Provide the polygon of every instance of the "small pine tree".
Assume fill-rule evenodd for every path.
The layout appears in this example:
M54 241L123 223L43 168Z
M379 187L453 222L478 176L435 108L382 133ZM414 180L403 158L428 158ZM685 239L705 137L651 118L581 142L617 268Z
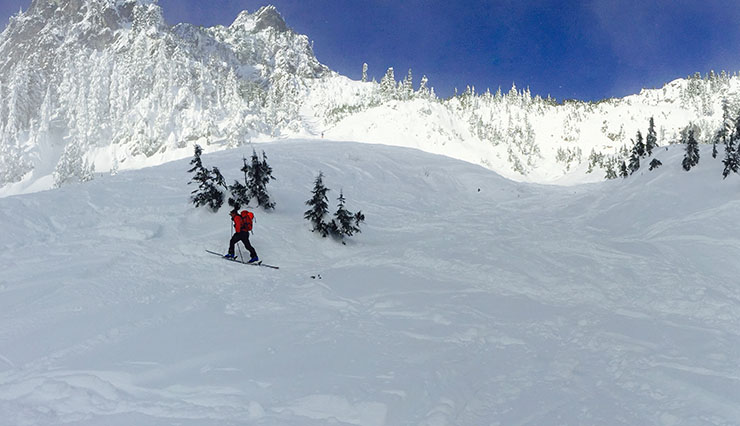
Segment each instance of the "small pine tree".
M656 158L653 158L649 165L649 170L651 171L658 168L658 167L662 165L662 162Z
M236 180L228 188L232 196L228 199L228 204L232 207L238 210L242 206L247 206L251 200L247 186ZM246 158L243 157L243 166L240 170L244 173L244 182L248 182L248 173L249 167L247 164Z
M624 160L621 162L620 169L620 175L622 178L626 178L629 176L629 172L627 168L626 162Z
M187 171L190 173L201 173L204 169L201 158L202 152L202 148L198 144L194 144L194 156L190 163L193 167Z
M94 177L94 163L92 164L85 158L79 141L74 140L66 146L59 161L56 166L53 174L55 187L60 187L65 183L74 181L85 182L92 180ZM22 151L10 149L10 151L3 149L8 147L0 147L0 156L9 153L10 155L4 159L5 165L11 166L7 170L15 172L25 169L22 165ZM7 174L0 170L0 175ZM15 163L16 160L21 163ZM21 174L16 176L23 176Z
M225 180L219 169L215 166L211 169L211 174L212 180L215 186L223 188L226 188L226 185Z
M384 76L381 80L380 85L381 93L387 97L385 98L389 98L395 95L396 89L396 83L394 75L394 71L393 67L389 67Z
M740 151L735 143L740 139L740 116L738 116L734 129L730 132L724 132L730 134L725 139L725 157L723 160L724 167L723 174L723 178L726 179L730 173L737 173L740 169Z
M334 220L333 220L329 226L331 233L341 240L346 236L351 236L356 233L360 233L361 231L359 227L360 223L364 221L365 217L360 211L354 214L345 208L345 199L341 190L338 200L338 205Z
M630 157L629 168L630 175L631 174L632 174L639 170L640 166L640 155L637 149L637 145L634 146L632 153Z
M424 74L421 79L419 89L417 93L423 97L425 97L423 98L429 97L430 91L430 90L427 86L428 82L428 78Z
M658 147L657 142L657 138L654 121L653 117L650 117L649 122L648 135L647 133L645 147L648 156L652 155L653 150Z
M249 196L257 200L257 205L262 207L267 210L274 209L275 203L271 201L268 193L266 187L270 180L276 180L272 175L272 168L268 165L266 155L263 150L261 161L254 150L251 159L251 166L246 166L242 170L247 170L246 184Z
M187 171L190 173L195 173L188 184L194 183L198 183L198 188L191 192L191 202L197 207L207 205L212 211L217 212L223 204L224 200L224 193L219 187L226 187L224 179L218 168L214 167L210 170L203 166L201 158L202 150L200 146L196 144L194 157L190 163L193 167Z
M325 238L329 233L329 226L324 222L324 218L328 211L328 199L326 194L329 190L323 185L323 173L319 171L319 174L315 180L312 192L312 198L304 203L311 208L304 213L304 218L310 221L312 225L311 232L319 232Z
M250 200L247 194L247 188L242 183L238 181L234 181L234 183L228 188L232 195L228 200L228 204L233 208L239 210L243 204L244 206L248 205Z
M735 151L731 153L727 153L725 158L723 161L724 167L723 174L723 178L726 179L730 173L738 173L740 169L740 160L738 152Z
M729 116L729 109L726 98L722 103L723 115L723 121L721 127L715 134L713 140L713 148L712 155L714 159L718 155L716 146L721 143L725 146L725 150L726 156L724 162L727 167L728 156L729 157L733 156L735 150L733 144L732 129L734 126ZM726 173L722 173L725 177L729 173L726 169Z
M684 170L688 171L699 163L700 156L699 155L698 143L695 138L693 129L689 129L687 133L686 142L686 153L682 163Z
M355 213L353 219L357 227L359 227L360 223L361 223L365 221L365 216L361 211L357 211L359 212ZM358 233L361 232L359 229L357 231Z
M413 82L412 71L410 68L406 77L403 82L403 95L405 99L408 99L412 97L414 92L413 87Z
M722 102L723 117L722 121L722 125L720 131L721 134L726 137L730 137L736 128L736 121L732 118L730 110L730 106L728 101L725 97Z
M614 166L612 161L608 161L606 164L606 172L605 179L610 179L608 180L614 179L618 177L616 171L614 170Z
M634 146L633 150L640 158L645 157L646 153L646 146L644 142L643 141L643 137L640 131L638 130L636 135L637 139Z

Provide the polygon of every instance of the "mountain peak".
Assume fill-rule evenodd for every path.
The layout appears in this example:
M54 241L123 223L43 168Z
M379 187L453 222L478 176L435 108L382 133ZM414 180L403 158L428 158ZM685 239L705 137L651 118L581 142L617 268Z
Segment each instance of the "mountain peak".
M268 5L260 8L251 15L247 10L240 12L234 21L231 26L245 26L251 31L257 32L268 28L272 28L279 32L284 32L289 30L289 29L284 19L274 5Z
M49 22L53 19L60 19L64 22L79 22L86 19L91 19L98 22L109 28L116 27L118 22L129 19L136 5L148 5L156 2L153 0L33 0L26 14L42 18L45 22Z
M137 4L151 4L157 2L154 0L32 0L28 11L35 13L42 13L45 11L52 11L56 10L67 11L76 11L101 8L106 9L110 8L114 9L129 8Z
M270 27L281 32L288 30L287 24L281 15L273 5L268 5L261 8L255 12L255 30L258 31Z

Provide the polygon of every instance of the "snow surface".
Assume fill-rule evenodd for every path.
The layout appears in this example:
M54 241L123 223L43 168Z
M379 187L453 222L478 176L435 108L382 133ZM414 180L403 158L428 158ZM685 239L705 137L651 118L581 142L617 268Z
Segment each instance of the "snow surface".
M721 162L704 151L699 166L688 173L681 170L679 146L655 154L665 165L654 172L642 170L628 179L571 187L534 185L509 181L482 167L405 148L315 141L287 141L256 146L265 150L277 178L270 188L278 207L272 214L259 210L252 242L264 261L281 266L279 271L225 262L203 249L226 250L231 225L225 209L216 214L188 205L187 159L43 192L0 199L0 425L428 425L740 425L740 265L738 176L721 179ZM317 171L323 170L333 206L341 187L350 210L366 214L363 232L343 244L312 234L302 215ZM230 180L238 177L245 148L204 155L205 166L218 166Z

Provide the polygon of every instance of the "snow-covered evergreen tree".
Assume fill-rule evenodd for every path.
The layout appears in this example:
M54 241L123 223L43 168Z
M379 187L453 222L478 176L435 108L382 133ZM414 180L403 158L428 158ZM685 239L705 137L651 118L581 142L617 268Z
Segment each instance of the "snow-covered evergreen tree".
M648 156L652 155L653 150L657 147L657 137L655 129L654 118L651 116L649 120L649 126L645 144L645 149Z
M649 165L649 170L651 171L657 168L662 165L662 162L656 158L653 158Z
M59 161L56 166L53 174L55 187L61 187L64 183L79 182L84 182L92 180L94 176L94 164L91 164L85 157L79 141L73 141L67 145Z
M413 84L412 70L410 68L406 77L403 82L403 98L406 99L410 99L412 98L414 93Z
M202 148L196 144L194 156L190 163L193 167L187 171L190 173L195 173L188 184L196 183L199 187L191 192L191 202L197 207L207 205L213 212L217 212L223 204L224 200L224 194L221 188L226 188L225 180L217 167L214 167L210 170L203 166L201 158Z
M380 85L380 89L385 98L389 99L394 97L396 92L396 83L394 75L394 71L393 67L389 67L381 80Z
M323 221L328 212L328 199L326 194L329 190L324 186L323 179L323 173L319 171L319 174L315 180L312 192L312 198L304 203L310 207L304 214L304 218L310 222L312 226L311 232L319 232L325 238L329 233L329 225Z
M618 177L616 172L614 169L614 162L612 161L608 161L607 163L606 161L605 179L609 180L614 179Z
M418 90L417 92L420 97L424 99L426 99L430 98L430 90L427 85L428 85L428 79L426 75L423 75L420 81L420 85Z
M247 206L250 200L247 194L247 187L240 182L235 180L228 188L231 194L228 200L228 205L237 210L244 206Z
M729 143L726 147L725 159L724 157L723 162L724 167L723 172L723 178L727 178L730 173L738 173L740 169L740 156L738 153L737 149L732 149Z
M722 136L729 137L733 133L736 127L736 121L733 116L731 109L730 103L726 97L722 101L722 121L720 130Z
M345 206L346 201L341 190L338 199L337 210L334 215L334 218L329 225L330 233L342 241L347 236L352 236L353 234L361 232L359 227L360 223L364 221L365 217L361 212L353 213L346 209Z
M724 134L725 146L725 156L723 160L724 169L723 170L723 178L726 179L730 173L738 173L740 169L740 116L739 114L731 129L732 130L725 130L726 137ZM723 132L722 128L719 132Z
M250 199L257 199L257 206L262 206L265 210L269 210L275 208L275 203L271 201L267 189L267 185L270 181L275 179L272 175L272 169L267 162L266 154L262 150L262 159L259 158L255 150L253 150L250 167L245 164L246 170L246 185Z
M699 155L698 143L694 136L694 132L695 132L693 128L688 128L685 134L686 153L682 162L684 170L688 171L699 163L700 156Z
M630 174L625 161L624 160L621 162L620 169L620 177L625 178L627 178L629 175Z
M632 174L639 170L640 166L640 156L637 151L638 150L633 148L633 149L632 153L630 157L629 168L629 173Z
M251 200L246 182L248 182L248 174L250 167L247 163L247 159L243 157L243 166L240 170L244 173L244 183L242 183L237 180L228 188L231 194L228 203L232 208L239 209L243 206L247 206Z
M0 161L0 186L8 183L12 183L20 181L26 173L31 170L31 165L25 160L22 149L18 140L17 134L11 131L0 132Z
M646 153L646 146L643 140L643 138L642 134L638 129L636 137L636 141L633 149L636 155L640 158L641 158L645 157Z
M118 158L117 158L114 153L113 162L113 163L110 170L110 175L113 176L117 175L119 170L119 163Z
M368 77L367 73L368 69L368 65L367 63L363 63L362 72L361 82L367 82L367 77Z

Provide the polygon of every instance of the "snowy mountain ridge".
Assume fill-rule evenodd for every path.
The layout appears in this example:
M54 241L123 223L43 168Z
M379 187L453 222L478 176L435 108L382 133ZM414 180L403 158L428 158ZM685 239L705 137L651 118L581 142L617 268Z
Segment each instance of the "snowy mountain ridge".
M623 158L638 130L646 131L649 118L654 117L661 145L678 142L681 130L690 124L698 128L705 142L722 123L723 103L737 113L740 78L722 73L677 80L659 89L643 90L640 94L596 103L569 101L561 103L531 95L528 89L478 93L473 87L450 99L438 99L425 76L416 81L410 71L398 82L391 67L380 82L353 81L332 71L316 59L307 36L295 33L272 5L239 14L229 27L200 28L189 24L167 25L156 2L137 0L33 0L28 10L13 17L0 36L0 96L9 101L0 106L0 195L32 191L90 179L97 173L157 164L191 155L194 142L211 151L289 137L327 138L413 147L482 165L515 180L561 183L603 180L605 163Z

